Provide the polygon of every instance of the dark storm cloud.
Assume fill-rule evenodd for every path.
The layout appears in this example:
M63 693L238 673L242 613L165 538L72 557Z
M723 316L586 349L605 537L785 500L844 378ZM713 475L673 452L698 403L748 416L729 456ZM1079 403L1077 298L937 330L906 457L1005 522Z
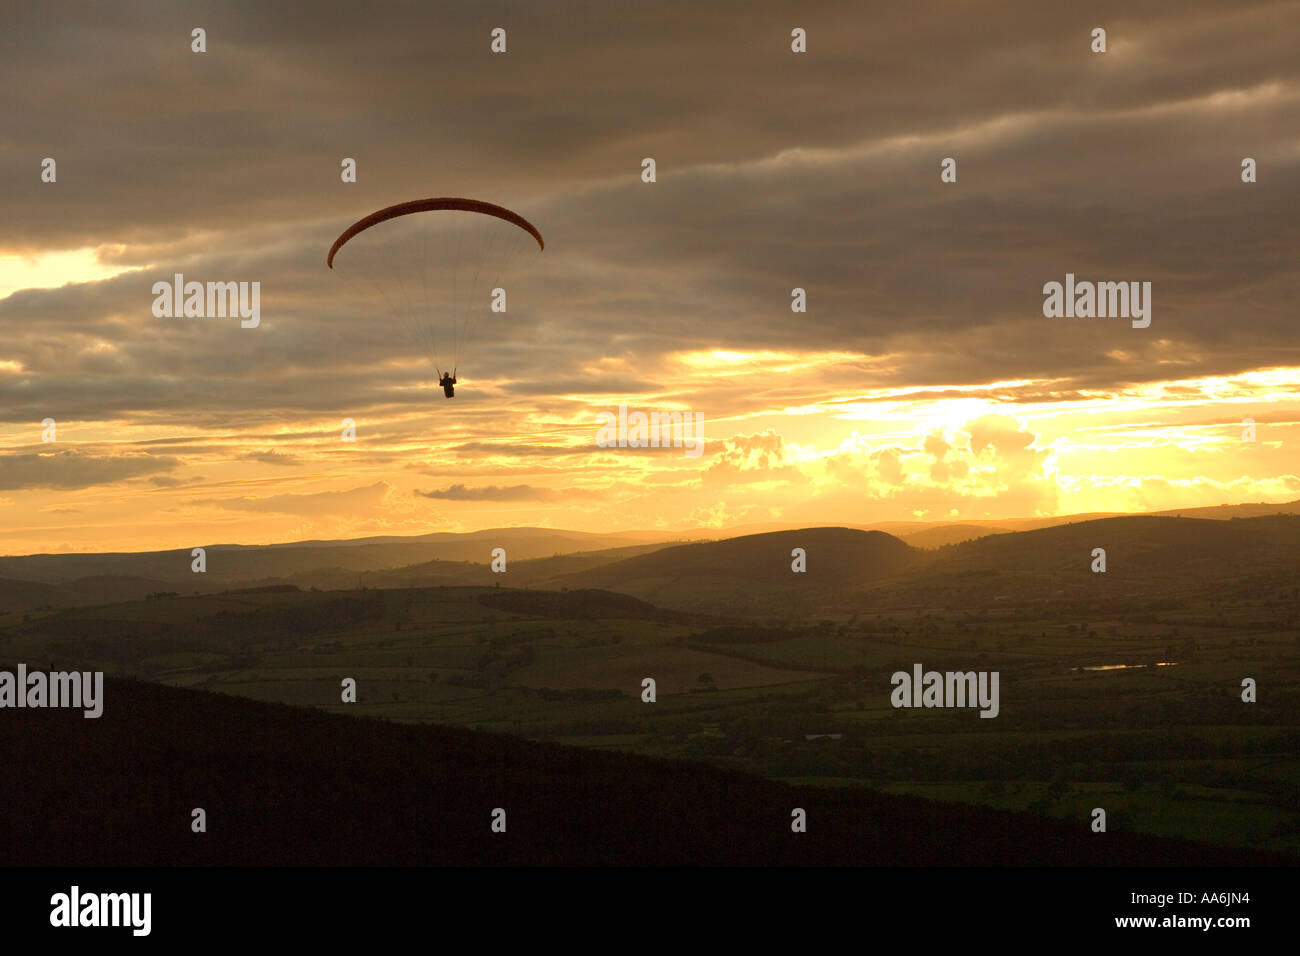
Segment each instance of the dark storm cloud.
M793 9L783 3L726 3L456 2L268 4L247 0L233 3L44 4L9 10L0 52L6 89L23 91L10 104L4 171L29 171L32 158L62 152L69 162L59 190L62 202L90 202L74 216L49 216L50 198L38 182L17 197L18 226L29 238L58 236L105 241L283 218L332 218L321 205L338 194L338 158L359 153L365 172L355 193L386 185L402 195L441 177L530 195L624 172L630 153L659 154L669 170L693 163L741 161L793 146L832 146L954 127L1027 110L1069 112L1132 108L1295 77L1293 4L1263 3L1094 3L1078 10L1025 0L995 4L806 2ZM1116 57L1106 62L1087 53L1087 32L1100 23L1109 28ZM511 33L509 54L488 53L488 31L499 24ZM789 53L789 31L796 24L809 30L809 55ZM209 53L190 53L190 29L207 29ZM19 185L36 177L16 174L5 181Z
M427 370L387 365L407 346L364 297L323 268L323 252L343 225L380 204L435 193L479 195L522 208L547 234L547 252L513 284L508 326L483 334L468 381L494 379L492 401L549 413L569 394L653 393L686 401L699 386L675 370L668 353L712 348L845 351L897 356L896 363L856 374L841 369L795 387L807 402L882 386L954 384L1022 379L1061 379L1039 392L1061 397L1174 375L1226 374L1263 365L1300 364L1294 321L1300 180L1300 59L1294 56L1297 3L1041 4L628 4L171 4L32 6L10 11L0 45L0 82L9 93L0 148L2 251L124 243L106 259L149 268L105 281L15 294L0 304L0 368L0 420L125 418L215 428L428 405ZM1045 320L1040 287L1070 271L1082 278L1153 281L1154 320L1145 331L1118 320ZM236 321L154 319L150 285L179 271L199 280L261 281L263 326L242 330ZM716 403L738 412L762 406L769 383L716 384ZM1246 154L1261 161L1260 183L1241 185L1237 165ZM59 183L39 184L38 163L47 154L59 160ZM491 26L509 30L509 54L487 53ZM1092 27L1108 28L1111 53L1087 52ZM938 161L958 158L958 184L938 184ZM361 163L355 187L337 180L342 156ZM808 29L810 54L789 53L789 30ZM482 388L467 388L459 411L474 421ZM207 28L209 53L189 52L191 27ZM657 158L659 182L639 183L639 160ZM794 285L808 289L809 313L789 312ZM617 371L590 367L607 356L628 359Z

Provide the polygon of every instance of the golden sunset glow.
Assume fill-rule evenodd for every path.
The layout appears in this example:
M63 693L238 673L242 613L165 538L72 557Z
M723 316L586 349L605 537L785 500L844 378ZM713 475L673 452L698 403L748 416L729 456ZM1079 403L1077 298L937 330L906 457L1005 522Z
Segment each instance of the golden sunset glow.
M376 120L366 67L334 58L299 73L292 56L270 63L254 37L223 36L223 51L262 65L214 84L189 62L170 64L166 84L186 106L149 118L126 91L58 107L76 143L48 143L47 105L13 117L15 165L0 248L0 553L137 550L533 525L586 531L962 521L1155 511L1300 498L1300 336L1295 332L1294 225L1288 188L1300 173L1293 123L1300 85L1251 44L1227 43L1214 16L1158 29L1115 18L1104 58L1075 43L1078 26L1029 33L1019 15L990 12L978 32L1016 46L1015 71L944 29L925 39L927 54L953 64L946 78L892 55L913 27L882 12L869 36L817 31L817 57L772 59L758 34L741 44L725 84L706 66L714 41L647 24L635 48L670 50L681 72L650 90L606 34L534 45L526 74L507 73L458 45L436 80L394 79L390 113ZM464 287L431 270L412 283L351 282L324 259L339 231L377 208L424 196L476 196L514 209L546 235L545 248L486 281L510 293L505 313L475 299L462 354L445 362L412 332L441 331ZM1048 317L1043 289L1071 274L1089 282L1151 283L1149 326L1115 318ZM258 283L259 324L160 310L154 285ZM703 417L703 447L599 447L600 415ZM227 111L239 101L239 128L202 127L178 157L173 126ZM1167 74L1191 35L1215 47L1213 71ZM599 85L561 53L570 41L605 57ZM148 30L112 54L123 71L163 41ZM1241 27L1283 57L1268 11L1252 10ZM390 238L378 258L409 254L442 269L444 254ZM413 37L398 44L403 69L434 69ZM436 386L439 362L458 371L454 399ZM358 157L356 182L339 178L342 156ZM41 180L42 157L58 158L57 183ZM1259 164L1258 182L1243 181L1243 156ZM641 180L643 158L659 162L654 183ZM885 74L853 72L888 57Z
M1300 492L1287 449L1300 435L1277 411L1296 407L1300 369L1263 369L1234 376L1152 382L1135 389L1071 401L1016 401L1017 394L1046 386L1033 380L852 389L852 368L870 366L869 356L712 353L682 356L670 398L655 391L621 397L630 408L669 410L687 393L705 414L706 452L693 460L677 449L618 450L595 447L596 415L612 407L584 397L556 397L545 411L497 392L509 411L476 415L472 424L441 428L436 444L423 434L429 412L394 410L358 425L373 436L352 446L338 441L338 422L324 417L286 424L250 421L235 429L197 428L177 437L174 426L128 420L58 422L58 443L30 449L24 460L32 487L5 487L0 507L23 520L7 525L7 551L163 549L191 540L259 542L532 524L592 531L653 527L687 530L737 523L866 524L876 521L970 519L1157 510L1225 503L1294 500ZM799 395L737 397L727 394L730 377L756 365L765 375L808 367L844 380L840 389L820 395L810 382L793 384ZM1243 420L1256 420L1257 441L1243 442ZM91 343L88 353L113 352L112 343ZM920 398L929 392L980 397Z

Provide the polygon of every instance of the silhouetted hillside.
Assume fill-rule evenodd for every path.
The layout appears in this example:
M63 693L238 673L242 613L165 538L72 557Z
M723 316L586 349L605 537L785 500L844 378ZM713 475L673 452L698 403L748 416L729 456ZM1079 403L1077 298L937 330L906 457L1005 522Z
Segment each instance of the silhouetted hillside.
M998 529L969 524L949 524L930 528L910 534L900 536L911 547L929 549L962 542L993 534L1001 533Z
M605 587L625 591L664 605L720 613L815 613L825 607L826 592L846 587L857 590L886 578L926 571L935 556L919 552L973 539L1004 539L983 552L949 552L936 572L985 571L1008 559L1033 572L1072 567L1072 554L1051 565L1062 542L1077 546L1081 528L1136 530L1139 536L1161 526L1159 515L1081 516L963 522L891 522L876 528L824 528L766 532L678 545L663 543L700 534L639 532L592 534L526 528L335 541L311 541L262 546L208 545L206 572L192 573L190 549L139 553L0 556L0 612L72 607L136 600L156 592L209 593L265 584L294 584L304 589L349 590L359 587L491 586L503 580L488 567L493 547L507 549L510 587ZM1184 541L1202 558L1222 543L1234 554L1250 547L1250 522L1273 544L1294 533L1296 502L1288 505L1237 505L1182 511L1183 538L1156 537L1167 545L1121 548L1130 558L1141 553L1155 560L1182 559ZM793 546L809 551L808 573L796 579L788 575ZM1065 537L1018 537L1069 528ZM1126 530L1113 540L1121 546L1132 537ZM1050 564L1037 561L1040 548ZM767 589L755 595L756 583Z
M901 541L883 532L833 528L813 528L731 538L726 540L665 547L654 552L607 565L579 575L584 584L603 587L639 580L684 577L695 579L713 577L765 584L831 585L869 580L900 569L909 562L913 551ZM801 547L808 555L806 573L797 575L792 572L792 550Z
M882 532L835 528L811 528L743 536L724 540L672 546L575 574L556 577L540 584L547 587L597 587L631 594L660 606L702 613L758 617L818 614L826 599L846 586L866 584L909 567L916 552L896 538ZM792 551L801 547L807 556L805 573L794 573Z
M1235 865L1273 861L1259 855L1119 832L1092 834L1085 819L1068 822L861 791L793 787L696 764L569 748L437 726L407 726L134 682L106 682L104 716L92 721L71 710L8 710L0 722L0 751L6 756L0 789L0 865L198 864L916 864ZM497 806L507 812L507 833L491 833L489 819ZM191 833L191 810L205 809L208 833ZM791 810L807 811L808 832L791 833Z
M1103 600L1110 612L1161 601L1191 588L1205 594L1243 594L1257 587L1269 587L1300 576L1300 515L1271 515L1262 517L1221 520L1151 516L1130 516L1100 519L1027 531L993 534L924 553L924 560L875 589L877 599L898 607L929 601L950 607L981 607L1013 598L1039 604L1050 602L1073 604ZM1105 550L1106 573L1093 573L1094 549Z
M492 586L505 583L512 587L528 587L565 575L579 575L589 570L633 556L660 550L665 546L661 544L649 544L532 558L509 558L505 575L493 572L488 555L479 554L477 562L459 562L437 561L365 573L363 580L367 587L391 588L441 586ZM342 587L356 586L356 575L351 575L351 581L340 583ZM302 576L318 584L319 573Z
M318 569L340 569L354 574L433 561L487 563L494 547L505 548L512 560L548 557L556 554L645 545L678 537L669 533L639 532L596 534L533 528L487 530L461 534L443 532L409 537L389 537L336 541L314 541L267 545L237 545L194 542L207 550L207 569L202 575L191 573L191 548L139 553L45 554L0 557L0 577L60 584L91 576L130 575L183 584L186 590L228 587L235 582L249 583L269 579L307 585L314 582L289 580L295 576Z
M953 546L944 563L977 567L995 566L1012 570L1074 569L1080 565L1079 554L1089 557L1094 547L1106 548L1109 572L1118 568L1136 567L1155 572L1174 563L1183 568L1188 562L1212 561L1225 566L1296 553L1300 540L1300 515L1280 515L1264 517L1226 520L1151 516L1133 516L1101 519L1009 534L994 534Z

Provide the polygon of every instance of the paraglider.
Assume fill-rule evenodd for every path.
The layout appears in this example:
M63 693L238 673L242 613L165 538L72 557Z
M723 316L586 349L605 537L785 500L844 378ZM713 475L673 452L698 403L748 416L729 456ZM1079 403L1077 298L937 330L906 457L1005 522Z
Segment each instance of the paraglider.
M382 208L356 221L339 235L328 251L326 265L333 271L338 256L339 273L366 279L393 316L394 323L405 331L418 357L431 359L446 398L453 398L461 351L477 318L490 309L488 290L499 294L498 281L524 252L546 248L539 229L518 213L490 202L465 198L439 197L404 202ZM452 373L438 371L451 364Z

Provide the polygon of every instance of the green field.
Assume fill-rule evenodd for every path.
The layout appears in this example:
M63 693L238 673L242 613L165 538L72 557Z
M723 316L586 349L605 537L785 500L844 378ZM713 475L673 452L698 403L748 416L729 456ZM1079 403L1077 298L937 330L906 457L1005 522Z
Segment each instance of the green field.
M874 592L859 612L801 624L777 619L760 628L743 618L701 617L569 592L558 605L555 593L472 587L336 591L243 591L7 616L0 621L0 659L76 668L398 721L452 724L583 746L699 760L790 781L872 788L1087 821L1092 807L1106 808L1110 827L1300 853L1300 649L1295 586L1283 579L1243 594L1189 583L1182 597L1157 610L1123 603L1104 611L1013 596L953 611L950 592L924 605L914 592ZM1001 715L986 721L974 709L893 709L890 674L918 662L928 670L998 670ZM1259 680L1259 703L1240 701L1243 677ZM357 702L341 701L343 679L357 681ZM658 701L642 702L642 680L655 679Z

